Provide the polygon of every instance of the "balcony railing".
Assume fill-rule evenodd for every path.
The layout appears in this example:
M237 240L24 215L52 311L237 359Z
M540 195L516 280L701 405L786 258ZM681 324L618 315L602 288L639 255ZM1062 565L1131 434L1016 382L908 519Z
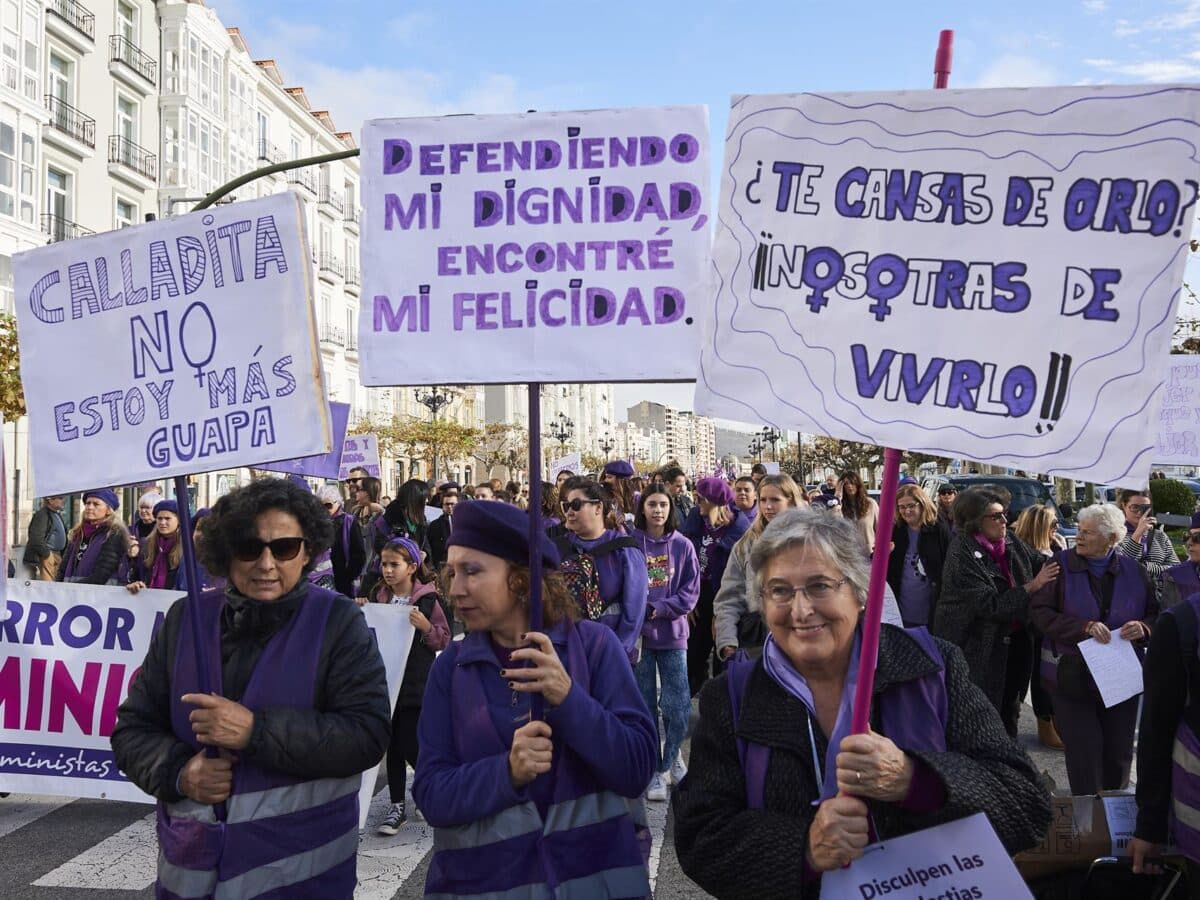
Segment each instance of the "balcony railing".
M157 181L157 159L153 153L121 135L111 135L109 139L108 160L109 164L117 164L128 168L151 181Z
M351 266L347 266L345 272L345 282L347 286L357 286L361 285L361 276L357 267Z
M285 157L281 150L269 141L263 140L258 140L258 151L257 160L264 161L273 164L284 161Z
M94 41L95 21L94 14L81 4L72 0L50 0L47 7L48 12L63 20L90 39Z
M52 128L93 149L95 148L95 120L53 94L46 95L45 102L50 114L49 124Z
M344 268L342 263L333 253L321 253L319 260L319 269L323 272L329 272L338 277L344 277Z
M320 337L321 341L345 347L346 343L346 332L341 328L332 325L324 324L320 330Z
M328 186L322 186L320 192L319 204L330 206L335 212L339 214L343 213L344 207L344 203L342 195L332 191Z
M357 334L352 330L347 330L347 338L345 347L348 352L358 352L358 345Z
M308 166L304 168L289 170L288 175L288 183L301 185L313 194L317 194L317 184L312 170Z
M358 226L360 219L360 209L356 206L349 206L344 211L344 222L356 226Z
M110 40L110 61L123 63L153 85L157 85L157 63L152 57L144 52L123 35L111 35Z
M74 222L53 214L41 214L42 232L49 235L52 242L58 242L96 233Z

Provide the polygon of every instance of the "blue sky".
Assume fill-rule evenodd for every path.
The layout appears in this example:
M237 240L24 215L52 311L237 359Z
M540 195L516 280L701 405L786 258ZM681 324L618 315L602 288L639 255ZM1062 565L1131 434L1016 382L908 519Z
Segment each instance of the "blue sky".
M367 0L209 0L226 24L241 28L255 58L275 58L288 83L304 85L315 108L329 108L340 129L357 131L365 118L677 104L707 104L714 136L723 134L730 94L815 90L897 90L929 87L939 29L955 29L952 87L1005 87L1061 84L1200 81L1200 0L1054 0L968 3L795 0L791 2L518 2L385 3ZM641 385L618 388L618 409L646 397L690 409L691 386ZM713 147L714 167L722 157L718 139Z

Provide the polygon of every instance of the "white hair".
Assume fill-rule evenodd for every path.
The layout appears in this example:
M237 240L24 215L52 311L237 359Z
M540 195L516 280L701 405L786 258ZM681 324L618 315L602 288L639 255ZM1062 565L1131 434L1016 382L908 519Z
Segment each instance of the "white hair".
M753 572L751 589L756 596L761 593L763 576L772 557L794 546L804 545L821 553L845 576L854 591L860 607L865 606L870 578L870 562L865 545L857 528L848 520L808 508L787 508L775 516L754 543L749 553L748 568Z
M325 485L318 489L316 496L322 503L329 502L339 505L343 504L343 498L338 487L331 485Z
M148 505L151 509L164 499L162 495L155 491L148 491L139 498L137 505L139 509Z
M1080 525L1090 522L1095 524L1096 528L1112 540L1119 540L1125 536L1126 532L1124 514L1115 504L1108 503L1085 507L1079 511L1077 519Z

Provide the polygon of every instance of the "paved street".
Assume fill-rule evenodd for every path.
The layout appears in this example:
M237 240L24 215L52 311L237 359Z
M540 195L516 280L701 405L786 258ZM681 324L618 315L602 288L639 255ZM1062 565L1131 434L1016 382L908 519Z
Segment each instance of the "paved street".
M114 802L15 795L0 801L0 900L57 900L76 897L91 900L143 900L151 897L156 853L153 820L149 806ZM421 897L433 833L423 822L410 823L397 837L380 838L372 830L387 809L386 787L376 796L359 854L360 900ZM663 900L708 897L682 874L674 851L668 803L648 804L655 840L651 866L656 898ZM1044 750L1036 743L1032 712L1027 706L1023 717L1021 740L1038 765L1060 784L1066 783L1062 754Z

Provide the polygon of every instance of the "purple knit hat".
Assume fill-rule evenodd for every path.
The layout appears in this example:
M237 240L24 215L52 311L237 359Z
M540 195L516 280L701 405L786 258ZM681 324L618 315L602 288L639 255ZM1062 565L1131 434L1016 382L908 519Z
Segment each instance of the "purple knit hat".
M506 503L478 501L458 505L453 516L453 529L446 546L464 546L520 565L527 566L529 557L529 517L525 511ZM560 555L556 547L543 532L539 532L543 569L556 570L560 563Z
M734 499L733 491L725 480L717 477L706 477L698 480L696 484L696 491L708 502L718 505L730 505Z

